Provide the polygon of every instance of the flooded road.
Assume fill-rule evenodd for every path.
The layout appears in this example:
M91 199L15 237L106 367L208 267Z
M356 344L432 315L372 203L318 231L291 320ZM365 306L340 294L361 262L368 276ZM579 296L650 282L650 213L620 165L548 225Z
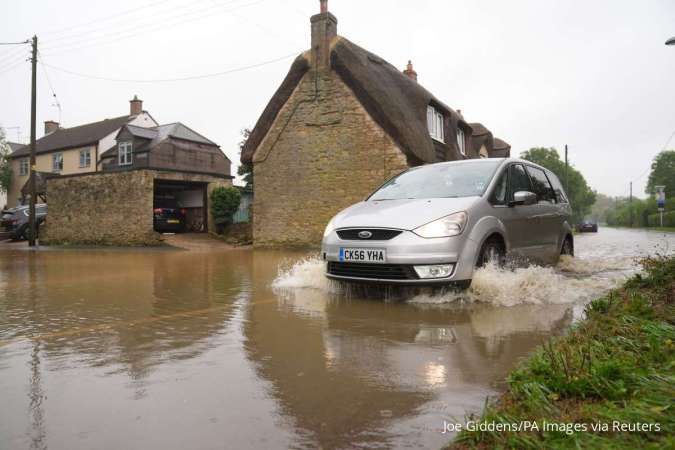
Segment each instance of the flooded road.
M600 229L600 233L576 236L577 259L563 261L555 268L529 267L513 271L490 268L478 272L471 291L465 294L423 292L370 294L368 299L325 282L321 263L306 254L258 251L86 250L50 250L34 252L0 246L0 448L17 449L144 449L439 448L450 438L440 433L444 420L461 420L467 413L480 412L487 396L497 395L514 364L550 335L562 332L583 310L583 304L635 272L638 255L675 252L675 235L632 230Z

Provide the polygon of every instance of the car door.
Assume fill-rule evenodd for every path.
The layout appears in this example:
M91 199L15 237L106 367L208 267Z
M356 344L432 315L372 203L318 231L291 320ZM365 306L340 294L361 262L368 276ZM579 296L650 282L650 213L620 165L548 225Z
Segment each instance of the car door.
M544 170L527 164L526 169L530 177L533 192L537 195L537 217L539 224L539 231L541 235L542 252L540 256L542 259L549 260L556 256L561 225L561 218L556 201L556 196L554 190L549 181Z
M506 207L501 212L501 219L506 229L511 250L515 254L526 257L531 257L534 251L541 243L542 238L535 219L533 219L538 210L538 205L520 205L508 206L513 200L513 196L515 192L524 191L532 191L530 180L522 164L512 164L508 170L508 185Z

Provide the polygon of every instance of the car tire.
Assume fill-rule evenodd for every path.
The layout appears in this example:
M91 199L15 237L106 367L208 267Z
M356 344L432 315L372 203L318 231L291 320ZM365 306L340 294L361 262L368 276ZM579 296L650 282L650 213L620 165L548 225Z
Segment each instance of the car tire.
M572 239L568 236L569 237L566 237L561 248L561 255L565 255L574 257L574 248Z
M30 240L31 231L30 230L30 226L26 225L23 230L21 235L21 239L26 240ZM39 225L37 225L36 228L36 238L40 237L39 236Z
M495 262L499 268L505 264L505 249L503 243L498 239L494 238L490 238L482 246L476 263L476 267L479 268L483 267L490 263Z

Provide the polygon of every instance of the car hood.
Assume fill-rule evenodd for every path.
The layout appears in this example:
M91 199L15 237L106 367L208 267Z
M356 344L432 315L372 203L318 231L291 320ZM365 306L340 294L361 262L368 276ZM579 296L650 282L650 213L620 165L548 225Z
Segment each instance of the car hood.
M370 227L393 228L408 230L412 230L420 226L453 213L468 210L480 197L464 197L460 198L412 199L373 201L362 201L344 210L334 217L334 228L351 228Z

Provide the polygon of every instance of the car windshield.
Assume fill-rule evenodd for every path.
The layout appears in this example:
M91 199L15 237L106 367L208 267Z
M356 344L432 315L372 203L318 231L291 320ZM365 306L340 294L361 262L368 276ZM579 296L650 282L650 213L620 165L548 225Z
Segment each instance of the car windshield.
M410 199L444 198L482 196L487 188L497 168L502 163L501 159L493 161L482 161L431 165L418 167L405 172L389 181L371 196L369 200L374 201Z

